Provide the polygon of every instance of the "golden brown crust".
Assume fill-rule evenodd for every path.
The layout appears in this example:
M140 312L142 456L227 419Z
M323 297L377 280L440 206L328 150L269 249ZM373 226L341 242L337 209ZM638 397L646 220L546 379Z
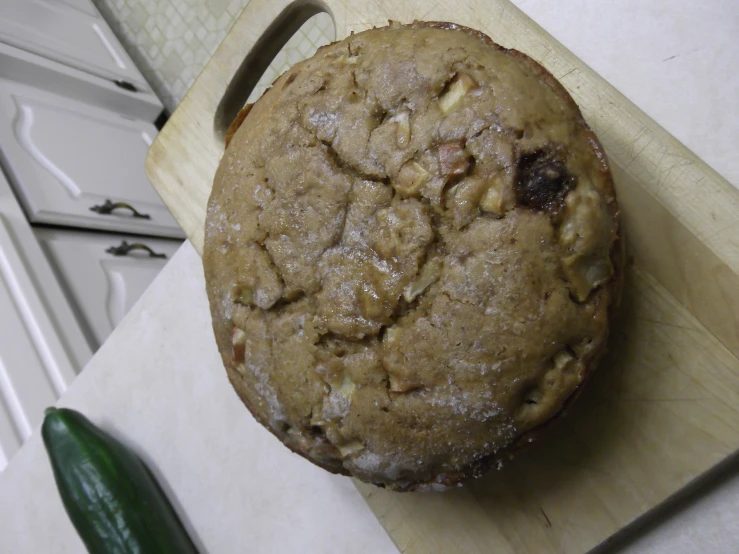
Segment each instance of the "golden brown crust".
M240 127L246 118L248 114L253 106L253 104L246 104L238 113L236 117L229 126L226 132L224 137L225 147L228 148L232 138L235 133Z
M604 350L609 316L620 295L622 258L618 207L603 150L564 88L540 65L519 52L504 49L480 32L444 22L416 22L363 32L326 48L280 77L252 110L231 125L233 139L220 166L209 205L204 262L217 342L231 382L249 410L287 446L323 468L401 490L450 486L480 473L526 444L573 402ZM413 49L413 67L401 57ZM393 58L382 57L387 49L397 51Z

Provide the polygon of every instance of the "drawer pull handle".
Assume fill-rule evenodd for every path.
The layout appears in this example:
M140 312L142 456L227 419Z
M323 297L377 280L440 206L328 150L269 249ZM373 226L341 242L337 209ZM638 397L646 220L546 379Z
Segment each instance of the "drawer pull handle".
M102 215L111 215L114 209L123 208L131 210L133 217L143 219L150 219L150 215L141 213L128 203L122 202L113 202L109 198L101 205L96 205L89 208L92 211Z
M149 258L166 258L167 257L165 253L157 253L143 243L136 243L130 244L125 240L119 245L110 247L104 252L117 256L127 256L132 250L143 250L149 253Z
M113 80L113 83L120 88L131 92L138 92L138 91L137 87L133 84L127 81L121 80Z

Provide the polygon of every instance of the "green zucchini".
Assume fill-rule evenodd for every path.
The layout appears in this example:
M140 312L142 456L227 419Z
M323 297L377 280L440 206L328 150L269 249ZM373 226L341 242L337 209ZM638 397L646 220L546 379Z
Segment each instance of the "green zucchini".
M74 410L48 408L42 426L42 437L51 462L56 483L67 513L90 554L170 554L198 554L196 549L168 500L150 472L139 458L125 446L92 424L85 416Z

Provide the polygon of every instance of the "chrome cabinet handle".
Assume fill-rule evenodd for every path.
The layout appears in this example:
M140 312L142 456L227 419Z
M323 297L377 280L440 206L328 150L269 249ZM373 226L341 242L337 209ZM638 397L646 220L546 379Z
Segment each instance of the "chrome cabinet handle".
M102 215L111 215L114 209L123 208L131 210L133 217L143 219L151 219L150 215L141 213L128 203L122 202L113 202L109 198L101 205L96 205L89 208L92 211Z
M143 243L136 243L130 244L125 240L119 245L110 247L104 252L117 256L127 256L132 250L143 250L149 253L149 258L166 258L167 257L165 253L157 253Z

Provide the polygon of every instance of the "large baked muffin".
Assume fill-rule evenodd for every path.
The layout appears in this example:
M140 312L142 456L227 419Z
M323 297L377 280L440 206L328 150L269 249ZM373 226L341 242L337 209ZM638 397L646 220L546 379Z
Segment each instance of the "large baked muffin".
M216 340L232 385L254 417L294 451L326 469L399 490L448 486L479 474L532 437L540 427L559 414L594 368L608 335L609 316L620 289L619 213L604 152L569 95L545 69L522 53L500 47L483 34L451 23L415 23L365 31L323 48L282 75L237 125L215 177L205 228L204 268Z

